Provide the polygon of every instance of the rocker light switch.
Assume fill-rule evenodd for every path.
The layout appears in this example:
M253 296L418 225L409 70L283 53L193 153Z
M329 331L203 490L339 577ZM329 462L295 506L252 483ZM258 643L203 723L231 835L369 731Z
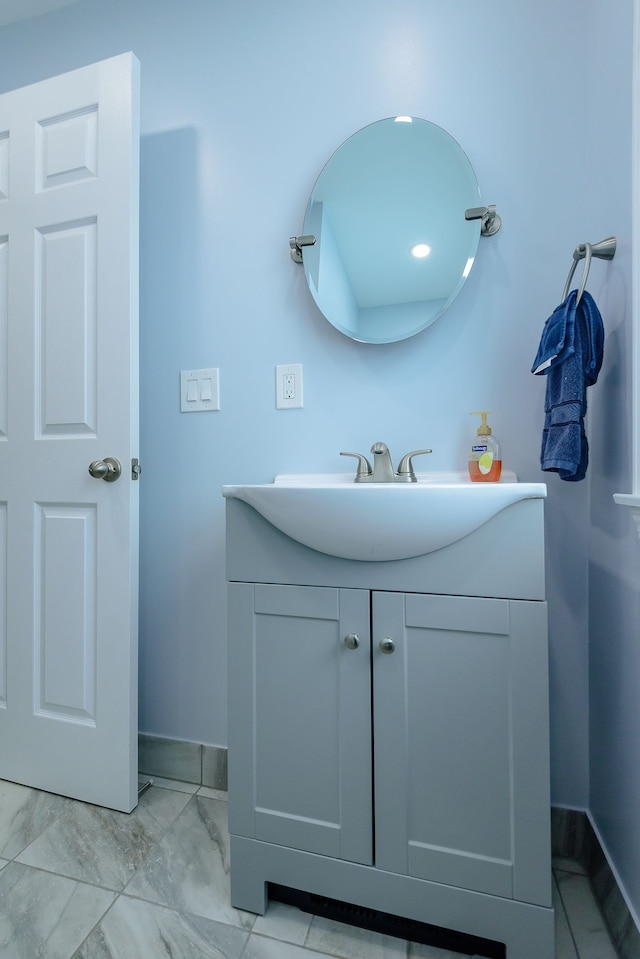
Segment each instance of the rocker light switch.
M210 402L212 399L212 379L206 376L201 379L200 394L200 400L203 402Z
M181 371L180 378L180 408L182 412L190 412L216 410L220 410L219 383L219 368L198 370Z
M187 402L191 403L197 401L198 397L198 383L197 379L193 378L189 378L187 381L187 391L186 398Z

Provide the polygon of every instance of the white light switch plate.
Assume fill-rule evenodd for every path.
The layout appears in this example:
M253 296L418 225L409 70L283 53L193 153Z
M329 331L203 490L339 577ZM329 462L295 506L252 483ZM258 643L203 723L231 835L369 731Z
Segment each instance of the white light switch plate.
M180 406L181 412L194 412L199 411L220 410L219 377L219 368L181 371L180 376Z

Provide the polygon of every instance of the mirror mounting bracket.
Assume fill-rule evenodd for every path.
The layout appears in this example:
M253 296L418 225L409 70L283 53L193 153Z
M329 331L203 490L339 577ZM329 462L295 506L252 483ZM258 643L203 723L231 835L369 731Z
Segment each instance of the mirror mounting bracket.
M502 222L501 217L497 214L495 205L490 205L485 207L470 208L465 211L465 220L470 220L481 219L481 236L493 236L499 231Z
M289 238L290 252L291 258L297 263L302 263L303 261L302 251L305 246L313 246L316 242L316 237L313 235L304 235L300 236L294 236Z

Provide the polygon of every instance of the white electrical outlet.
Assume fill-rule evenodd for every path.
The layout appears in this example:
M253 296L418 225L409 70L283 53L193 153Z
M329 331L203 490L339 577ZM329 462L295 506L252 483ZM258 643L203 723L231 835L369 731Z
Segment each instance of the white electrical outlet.
M276 409L303 408L303 387L302 364L276 365Z

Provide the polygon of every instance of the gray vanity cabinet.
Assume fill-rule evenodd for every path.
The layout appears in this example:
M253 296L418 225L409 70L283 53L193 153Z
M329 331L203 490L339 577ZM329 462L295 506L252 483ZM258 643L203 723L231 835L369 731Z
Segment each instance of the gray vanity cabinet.
M546 680L545 656L536 652L536 636L544 635L544 605L495 599L450 597L348 589L234 583L229 586L231 635L235 637L231 654L232 731L243 738L232 738L233 796L231 806L231 831L261 841L375 866L388 871L510 897L516 888L544 905L549 893L548 855L527 840L535 834L539 764L527 690L537 687L543 703Z
M547 641L542 579L528 576L528 565L542 562L542 503L518 503L510 523L496 517L477 544L473 535L437 553L397 563L361 563L326 557L285 537L243 502L228 501L229 655L229 783L232 905L252 912L266 911L268 881L506 943L508 959L553 959L549 818ZM474 551L484 556L489 541L502 551L490 573L496 580L494 595L486 595L487 564L475 563ZM510 526L520 518L522 535L537 531L525 551ZM512 578L520 555L524 565L520 584ZM462 579L470 595L459 595Z

